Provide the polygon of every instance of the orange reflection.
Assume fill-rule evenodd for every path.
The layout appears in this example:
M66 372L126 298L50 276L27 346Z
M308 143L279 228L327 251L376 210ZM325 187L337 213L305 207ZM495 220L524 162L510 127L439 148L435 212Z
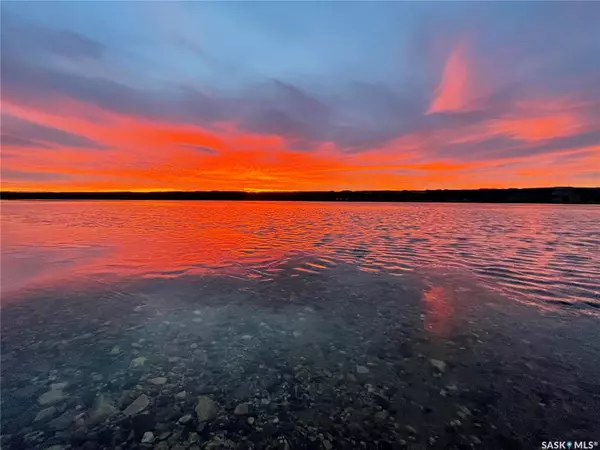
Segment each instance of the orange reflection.
M424 326L425 330L439 337L446 337L450 334L453 325L454 309L453 303L455 299L453 293L446 288L441 286L435 286L428 289L423 292L424 310Z

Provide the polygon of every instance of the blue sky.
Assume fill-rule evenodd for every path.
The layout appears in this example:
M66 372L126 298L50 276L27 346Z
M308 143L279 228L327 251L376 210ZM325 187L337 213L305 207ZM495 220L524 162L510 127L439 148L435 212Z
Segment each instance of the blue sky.
M4 154L13 174L31 172L27 180L3 176L6 187L20 188L46 186L54 173L64 189L80 189L88 175L103 179L85 165L55 165L48 153L81 151L85 161L120 155L141 172L121 181L123 188L158 189L182 184L176 179L159 185L140 169L180 151L179 142L163 143L142 153L134 144L96 141L95 132L63 122L55 104L64 109L63 117L76 107L78 116L134 117L139 123L156 122L168 127L196 127L195 143L208 132L236 142L235 147L201 155L200 160L181 154L181 164L197 164L198 181L191 173L187 186L202 189L201 181L211 166L211 185L230 186L213 173L225 174L233 152L243 152L248 176L239 187L262 188L261 170L271 173L278 168L262 166L256 152L266 151L292 158L308 158L297 180L280 166L282 176L264 189L295 189L312 184L316 188L438 187L571 184L598 185L597 172L586 170L597 161L600 138L600 4L591 2L73 2L2 2L2 85ZM282 141L274 148L246 148L232 137L245 134ZM333 168L316 182L310 172L320 170L311 159L325 159ZM371 162L384 174L385 182L363 176ZM115 177L105 173L105 185L116 185ZM90 141L89 149L71 145ZM38 157L42 148L49 164ZM56 133L39 131L56 127ZM58 139L66 133L76 137Z

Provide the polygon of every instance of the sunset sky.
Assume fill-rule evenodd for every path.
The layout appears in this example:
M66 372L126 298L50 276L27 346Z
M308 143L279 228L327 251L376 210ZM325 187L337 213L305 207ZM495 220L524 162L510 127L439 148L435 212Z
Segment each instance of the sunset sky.
M600 2L254 2L5 2L1 3L2 189L39 191L138 190L301 190L474 188L481 187L600 186Z

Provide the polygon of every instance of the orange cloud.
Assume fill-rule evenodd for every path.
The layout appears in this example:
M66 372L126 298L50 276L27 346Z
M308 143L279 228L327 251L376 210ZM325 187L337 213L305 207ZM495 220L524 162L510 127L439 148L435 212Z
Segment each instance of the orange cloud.
M351 154L345 153L331 142L322 142L312 151L293 151L289 142L282 136L244 132L233 123L218 123L208 128L195 125L160 122L144 117L128 116L69 99L56 98L40 107L25 106L12 100L3 101L3 112L31 122L78 135L101 144L105 150L74 148L63 146L48 149L2 146L2 170L29 174L23 178L3 176L2 188L8 190L112 191L117 190L310 190L373 189L419 189L536 186L579 183L576 175L589 171L591 155L587 167L578 163L583 157L576 153L582 149L566 149L552 154L572 154L573 160L569 164L540 155L468 161L443 156L442 148L449 143L472 143L505 134L529 142L573 135L590 125L585 116L575 111L555 112L554 103L549 102L539 111L532 105L518 107L511 115L491 121L460 127L412 132L368 151ZM544 170L527 171L543 162ZM599 184L587 177L583 182L588 185ZM568 167L568 173L559 170Z
M466 44L460 44L452 50L445 64L440 81L435 91L435 96L427 110L427 114L442 112L460 111L467 109L469 103L472 99L472 94L474 79L467 55L467 49Z

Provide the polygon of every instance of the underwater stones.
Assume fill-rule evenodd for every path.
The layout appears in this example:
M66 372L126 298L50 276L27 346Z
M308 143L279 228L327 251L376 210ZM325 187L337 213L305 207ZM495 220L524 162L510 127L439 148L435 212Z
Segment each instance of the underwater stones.
M180 400L185 400L187 395L186 391L184 390L185 391L181 391L176 394L175 395L176 398Z

